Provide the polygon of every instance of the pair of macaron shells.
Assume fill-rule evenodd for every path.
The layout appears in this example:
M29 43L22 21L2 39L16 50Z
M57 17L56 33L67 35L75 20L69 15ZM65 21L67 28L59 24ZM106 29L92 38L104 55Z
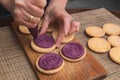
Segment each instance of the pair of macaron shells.
M86 52L85 48L80 44L75 42L70 42L61 47L60 51L60 55L56 53L50 53L50 52L45 54L37 59L36 65L38 69L42 72L47 74L51 74L55 73L59 71L63 68L64 64L64 62L62 58L62 57L66 60L71 61L75 62L73 61L78 61L82 59L83 57L84 55L85 57ZM40 36L38 37L40 38L34 39L35 44L41 47L48 48L52 46L55 42L53 38L52 37L45 34ZM48 41L43 41L46 40Z
M108 35L120 35L120 26L116 24L112 23L107 23L103 25L103 28L101 28L97 26L92 26L86 27L85 32L86 30L86 34L92 37L101 37L105 35L105 33Z

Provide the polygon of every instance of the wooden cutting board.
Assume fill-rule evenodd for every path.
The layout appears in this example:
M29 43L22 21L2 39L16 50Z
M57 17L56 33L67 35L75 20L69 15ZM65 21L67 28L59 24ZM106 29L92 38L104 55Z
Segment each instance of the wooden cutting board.
M36 68L35 64L36 60L41 54L34 51L33 50L30 45L30 40L31 42L32 36L30 35L25 35L19 32L18 27L18 25L14 23L12 25L15 32L19 40L22 45L29 60L38 78L38 79L43 80L87 80L98 79L96 80L104 78L107 74L104 68L91 54L87 51L86 57L80 61L78 62L73 63L71 62L65 61L65 65L63 69L59 72L55 74L51 75L48 75L40 73ZM80 42L80 41L75 39L72 41L75 41Z

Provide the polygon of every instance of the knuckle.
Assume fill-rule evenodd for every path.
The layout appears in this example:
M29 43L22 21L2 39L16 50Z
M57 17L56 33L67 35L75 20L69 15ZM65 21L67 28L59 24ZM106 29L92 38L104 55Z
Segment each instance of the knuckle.
M15 0L15 4L16 6L19 5L23 5L24 4L23 1L19 0Z
M25 1L19 0L15 0L15 6L21 8L19 7L25 8L28 4L29 3L25 2L26 0Z
M14 9L13 13L13 17L16 19L20 19L20 15L21 15L23 14L19 11L21 10L15 9Z
M13 11L14 15L19 15L20 13L20 12L16 7Z
M69 17L65 15L61 15L61 18L65 21L66 21L70 18Z

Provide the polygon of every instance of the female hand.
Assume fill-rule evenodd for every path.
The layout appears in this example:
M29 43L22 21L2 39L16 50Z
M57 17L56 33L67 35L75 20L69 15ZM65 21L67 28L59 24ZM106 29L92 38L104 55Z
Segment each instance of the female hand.
M57 22L59 25L59 32L56 43L57 47L59 47L62 40L65 35L70 34L79 30L79 27L80 23L76 21L74 21L70 14L67 13L64 8L60 7L57 3L57 5L53 5L55 4L53 3L54 4L50 3L45 12L44 18L43 19L42 28L39 34L40 34L40 35L45 33L47 29L49 24L54 21L58 21Z
M1 4L11 12L13 17L15 21L21 25L24 25L30 28L36 27L34 25L39 22L41 16L42 17L44 13L44 8L46 4L46 0L0 0Z

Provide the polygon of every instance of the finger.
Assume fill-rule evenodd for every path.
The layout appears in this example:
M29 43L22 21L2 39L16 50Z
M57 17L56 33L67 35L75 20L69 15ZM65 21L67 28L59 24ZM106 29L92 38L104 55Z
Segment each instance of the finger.
M25 10L30 14L36 17L42 17L44 13L44 9L42 9L35 5L29 3L27 6L26 8L25 6Z
M20 9L20 8L24 9L30 14L37 17L42 17L44 13L44 10L41 8L37 6L32 4L29 0L21 1L23 0L15 0L15 5L16 5L15 9L16 7ZM35 0L31 1L34 2L34 1ZM37 3L36 2L36 4L37 4Z
M46 31L50 22L49 18L45 17L43 20L43 22L41 26L41 30L39 34L40 35L46 33Z
M46 6L47 2L46 0L33 0L31 3L34 5L38 6L40 8L44 8Z
M70 21L72 21L68 18L64 18L64 31L65 35L67 35L70 29Z
M79 31L80 23L76 21L72 21L70 24L70 27L69 34Z
M15 9L14 12L13 16L15 21L20 24L23 25L24 25L30 28L33 28L35 24L39 22L40 19L38 18L33 18L32 22L30 22L31 17L30 19L31 15L27 13L24 9Z
M56 42L56 46L59 47L65 35L63 31L64 30L58 29L60 30L58 34ZM62 27L61 25L60 27Z
M23 25L29 28L33 28L35 25L35 24L27 22L23 19L21 19L25 17L23 16L20 17L22 18L16 18L18 19L14 18L15 22L17 22L19 25Z
M25 11L23 10L25 18L24 16L24 19L25 21L31 23L35 24L39 23L40 19L41 18L37 17L31 15ZM31 17L32 17L32 18L31 19ZM34 27L34 26L33 25L33 27Z

